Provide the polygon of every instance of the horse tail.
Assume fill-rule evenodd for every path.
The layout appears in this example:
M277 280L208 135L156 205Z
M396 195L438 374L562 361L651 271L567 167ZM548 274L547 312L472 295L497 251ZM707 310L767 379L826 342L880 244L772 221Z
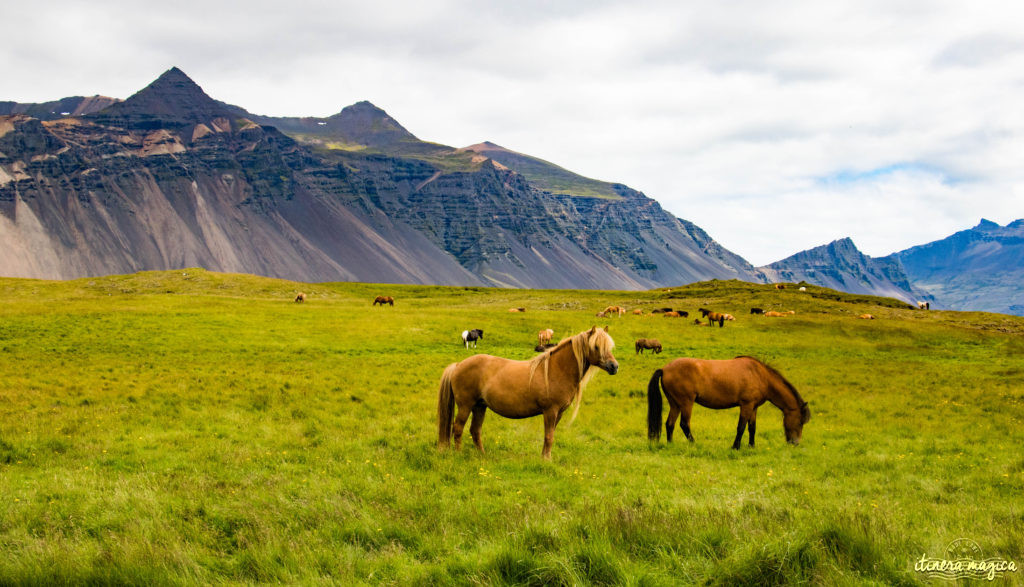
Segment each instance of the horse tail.
M657 369L653 374L649 382L648 389L648 434L649 440L660 440L661 428L661 418L663 406L661 384L663 373L663 369Z
M458 363L452 363L446 367L441 377L439 389L438 402L438 448L441 449L449 446L452 434L455 402L452 381L455 370Z

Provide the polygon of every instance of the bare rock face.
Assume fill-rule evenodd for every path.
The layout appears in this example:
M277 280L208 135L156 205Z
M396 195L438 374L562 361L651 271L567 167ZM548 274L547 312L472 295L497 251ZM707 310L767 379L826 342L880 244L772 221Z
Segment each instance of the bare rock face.
M859 251L851 239L843 238L822 246L807 250L761 268L771 281L782 282L805 282L842 291L898 298L915 305L917 301L935 301L928 293L920 290L913 285L898 260L886 258L876 259L865 255Z
M327 119L271 119L213 100L176 67L128 99L87 115L44 120L24 114L0 116L0 271L0 275L62 279L96 275L194 266L307 281L354 281L576 288L643 288L712 278L761 280L761 273L717 244L700 229L663 211L656 202L626 187L555 172L527 157L501 164L488 157L420 141L372 103L358 103ZM566 189L541 189L552 176ZM359 149L328 147L336 142ZM301 143L278 130L292 131Z
M978 225L970 229L958 232L944 239L913 247L891 255L892 259L898 259L916 286L929 293L941 307L964 310L983 310L1024 316L1024 219L1020 219L1003 226L983 218Z

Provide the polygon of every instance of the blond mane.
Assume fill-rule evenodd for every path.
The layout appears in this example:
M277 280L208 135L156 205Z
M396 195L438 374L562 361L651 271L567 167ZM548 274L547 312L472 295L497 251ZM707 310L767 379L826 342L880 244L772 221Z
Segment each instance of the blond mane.
M545 390L549 389L549 367L551 355L570 344L577 364L579 379L576 392L570 403L576 404L569 424L574 422L578 414L584 389L596 373L598 369L590 369L586 360L588 346L602 354L606 351L610 352L614 347L614 342L604 329L594 329L594 334L590 336L590 330L579 333L561 340L556 346L542 353L538 356L530 360L529 386L532 381L537 368L543 365Z

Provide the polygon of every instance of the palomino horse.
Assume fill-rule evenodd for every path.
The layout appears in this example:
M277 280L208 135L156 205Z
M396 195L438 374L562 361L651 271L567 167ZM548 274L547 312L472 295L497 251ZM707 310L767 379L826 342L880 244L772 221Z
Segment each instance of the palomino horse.
M553 330L549 328L538 332L538 345L546 345L550 343L554 332Z
M382 296L378 295L374 300L373 304L374 306L378 304L382 306L385 304L392 306L394 305L394 301L393 297L389 296Z
M438 448L446 448L454 437L455 449L461 448L461 439L466 421L472 413L470 431L477 448L483 453L481 427L488 408L505 417L517 419L543 415L545 431L542 457L549 460L555 428L565 410L575 401L576 406L571 420L577 416L584 388L599 368L612 375L618 372L618 364L612 353L614 342L605 329L592 328L563 340L555 347L530 360L518 361L482 354L475 355L447 366L440 380L438 403Z
M607 317L613 315L620 317L626 313L626 308L619 306L608 306L602 311L596 314L597 317Z
M302 292L299 292L294 301L297 302L305 302L307 298L306 294Z
M660 439L662 404L662 387L671 407L665 425L667 439L671 443L676 419L681 415L681 429L689 441L694 441L690 431L690 419L694 402L711 409L725 409L740 406L740 415L733 449L739 449L745 426L749 429L749 446L754 447L757 408L767 400L784 412L783 422L787 441L795 445L801 440L803 427L810 419L809 407L794 387L775 369L752 357L741 356L730 360L708 360L688 358L676 359L654 372L648 387L648 426L649 440Z

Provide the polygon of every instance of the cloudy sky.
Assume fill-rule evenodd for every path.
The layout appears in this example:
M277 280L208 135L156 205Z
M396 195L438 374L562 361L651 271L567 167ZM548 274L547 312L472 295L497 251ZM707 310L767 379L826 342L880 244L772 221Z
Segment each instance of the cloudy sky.
M173 65L181 68L212 96L267 116L326 116L364 98L383 108L419 138L458 147L489 140L595 178L624 183L649 195L674 214L697 223L728 248L759 266L848 235L868 255L880 256L972 227L983 217L1003 224L1024 216L1024 4L1013 1L718 1L406 1L305 0L230 2L183 0L172 2L45 0L4 5L4 39L0 46L0 99L34 103L72 95L130 96Z

